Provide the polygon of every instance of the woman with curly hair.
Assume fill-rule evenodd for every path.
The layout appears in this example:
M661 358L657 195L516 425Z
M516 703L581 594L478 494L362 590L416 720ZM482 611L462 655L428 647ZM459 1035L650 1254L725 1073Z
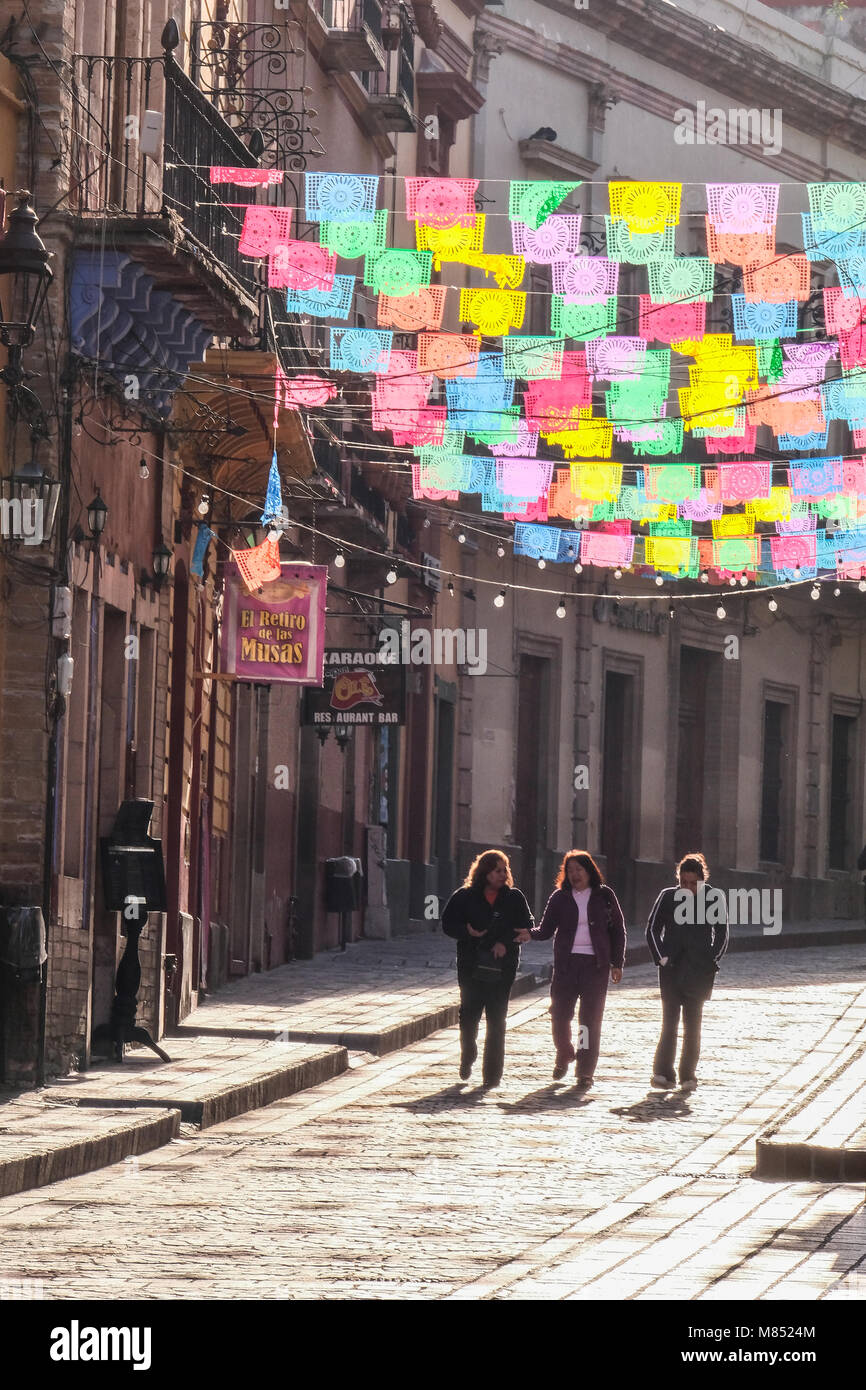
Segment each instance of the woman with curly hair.
M562 1080L575 1056L571 1026L578 1000L579 1041L575 1075L579 1089L588 1090L592 1085L600 1048L601 1028L609 977L616 984L621 980L625 954L626 935L623 915L614 891L606 884L596 863L586 851L572 850L563 857L554 888L539 925L529 933L534 940L554 937L554 967L551 988L551 1012L553 1039L556 1052L553 1079Z
M459 1072L461 1080L468 1080L477 1056L477 1034L482 1013L486 1013L486 1031L482 1071L483 1086L490 1088L500 1085L504 1063L506 1017L510 992L519 965L519 942L528 940L533 919L524 895L514 887L508 857L500 850L487 850L476 857L461 888L452 895L441 914L443 931L457 941L457 968L461 999L459 1019L461 1051Z

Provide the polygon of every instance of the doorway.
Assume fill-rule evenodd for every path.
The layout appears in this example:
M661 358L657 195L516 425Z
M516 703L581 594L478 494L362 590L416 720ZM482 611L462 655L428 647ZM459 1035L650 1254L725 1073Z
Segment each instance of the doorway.
M514 839L522 848L522 867L519 885L535 915L540 905L537 897L543 890L544 858L548 845L548 780L550 689L550 658L521 653L518 684L517 757L515 799Z

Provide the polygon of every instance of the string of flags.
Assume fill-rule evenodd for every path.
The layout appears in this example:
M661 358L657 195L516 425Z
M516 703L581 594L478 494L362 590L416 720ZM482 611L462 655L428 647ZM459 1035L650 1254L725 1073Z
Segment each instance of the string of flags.
M476 495L483 511L514 522L514 552L539 560L605 568L634 566L671 580L706 574L718 584L742 575L761 584L824 574L859 579L866 574L866 463L858 456L824 456L834 422L848 427L853 450L866 447L866 183L806 184L808 210L799 211L802 250L776 252L779 184L706 183L706 254L677 253L684 190L678 182L610 182L602 248L583 236L582 214L563 208L580 182L514 180L508 189L508 244L493 245L485 214L477 210L478 179L405 178L405 221L380 206L377 176L319 172L306 174L304 208L247 206L239 246L242 255L267 259L269 285L286 289L287 312L328 322L328 368L364 378L372 428L413 453L412 484L414 497L438 503ZM338 394L338 381L308 371L279 375L275 388L275 431L280 407L319 409ZM281 171L213 168L210 180L250 187L281 182ZM449 264L477 270L486 283L455 289L433 279ZM267 542L242 556L257 585L276 562ZM549 273L548 325L542 333L528 300ZM375 327L350 322L356 293L376 297ZM275 450L262 524L282 514ZM629 271L628 323L623 333L620 282ZM318 240L296 234L295 215L318 227ZM721 274L728 323L714 306ZM818 323L803 329L807 305Z

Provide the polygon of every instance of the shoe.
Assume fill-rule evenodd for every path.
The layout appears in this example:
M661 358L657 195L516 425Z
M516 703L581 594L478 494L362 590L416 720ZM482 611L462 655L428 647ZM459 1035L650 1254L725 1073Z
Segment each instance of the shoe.
M554 1080L558 1081L564 1078L568 1070L570 1063L568 1059L564 1060L557 1058L554 1067L552 1075Z
M652 1075L650 1084L653 1088L660 1089L675 1089L676 1085L675 1078L669 1078L657 1073Z
M576 1078L576 1086L578 1090L585 1091L591 1089L594 1083L593 1078L581 1077Z
M477 1058L477 1047L473 1047L471 1051L463 1051L461 1054L461 1059L459 1071L459 1076L462 1081L468 1080L471 1074L474 1063Z
M695 1078L688 1078L680 1081L680 1089L681 1091L690 1093L695 1091L697 1087L697 1082Z

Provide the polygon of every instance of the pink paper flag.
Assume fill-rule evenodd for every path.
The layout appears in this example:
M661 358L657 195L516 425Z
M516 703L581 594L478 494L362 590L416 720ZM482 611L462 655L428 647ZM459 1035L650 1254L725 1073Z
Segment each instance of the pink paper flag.
M246 210L243 228L238 246L239 253L251 257L264 257L272 254L276 247L284 245L289 241L292 208L272 208L256 206L250 206Z

